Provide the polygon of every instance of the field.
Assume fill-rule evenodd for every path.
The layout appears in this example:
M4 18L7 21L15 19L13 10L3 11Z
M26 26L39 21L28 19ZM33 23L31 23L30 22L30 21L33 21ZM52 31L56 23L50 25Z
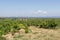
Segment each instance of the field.
M0 40L60 40L60 18L0 18Z

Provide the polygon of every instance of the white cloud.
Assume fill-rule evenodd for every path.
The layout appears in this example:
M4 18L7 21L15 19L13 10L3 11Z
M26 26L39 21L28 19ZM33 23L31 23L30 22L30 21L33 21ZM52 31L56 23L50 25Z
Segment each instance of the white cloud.
M48 11L38 10L36 11L34 11L34 13L39 14L46 14L47 12Z
M48 11L43 11L44 14L48 13L46 12Z
M43 11L41 10L36 11L39 13L40 13Z

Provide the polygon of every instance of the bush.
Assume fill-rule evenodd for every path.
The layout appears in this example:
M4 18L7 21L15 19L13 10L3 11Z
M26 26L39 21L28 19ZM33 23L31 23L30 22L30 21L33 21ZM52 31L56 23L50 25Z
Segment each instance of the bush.
M56 25L55 21L51 20L51 21L44 22L40 24L40 28L52 29L56 28L57 24Z
M53 29L56 28L57 24L56 25L55 21L49 21L48 23L48 27Z

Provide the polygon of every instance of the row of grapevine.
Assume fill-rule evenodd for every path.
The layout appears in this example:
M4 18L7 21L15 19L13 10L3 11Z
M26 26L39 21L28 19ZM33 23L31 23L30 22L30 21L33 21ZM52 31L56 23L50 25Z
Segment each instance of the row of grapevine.
M27 25L23 22L17 19L9 19L11 20L4 19L0 19L0 39L1 37L1 36L7 34L11 32L13 35L16 31L17 33L20 29L24 29L27 34L29 32L27 31L28 29ZM26 31L26 29L27 29L27 30Z
M60 25L60 19L55 19L51 18L53 19L49 18L51 19L47 18L1 18L0 21L0 39L2 35L5 34L9 33L10 31L13 35L16 31L17 32L19 31L17 30L24 29L27 34L29 32L28 29L29 26L35 26L41 28L50 29L54 29L58 26L56 25Z

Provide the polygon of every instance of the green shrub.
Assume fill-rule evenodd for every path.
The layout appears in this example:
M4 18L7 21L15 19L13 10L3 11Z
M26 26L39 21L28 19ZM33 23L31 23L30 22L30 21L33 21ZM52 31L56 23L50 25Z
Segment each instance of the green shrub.
M40 24L40 28L52 29L56 28L57 24L56 25L55 21L51 20L51 21L44 22Z
M57 24L56 25L55 21L49 21L48 23L48 27L53 29L56 28Z

